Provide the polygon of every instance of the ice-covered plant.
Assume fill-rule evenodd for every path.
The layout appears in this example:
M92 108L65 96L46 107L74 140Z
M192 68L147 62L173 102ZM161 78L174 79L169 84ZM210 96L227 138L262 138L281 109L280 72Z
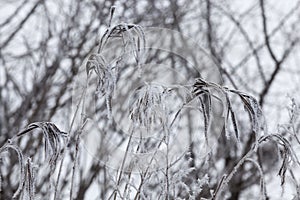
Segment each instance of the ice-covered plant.
M40 129L43 135L44 151L46 162L48 162L52 173L54 172L57 162L65 146L67 140L68 134L59 130L56 125L50 122L36 122L30 124L23 130L18 133L12 138L7 141L0 149L0 154L4 153L11 149L17 153L19 162L19 186L17 190L14 194L13 198L17 198L21 193L25 198L34 199L34 191L35 177L34 164L30 156L23 152L21 148L18 144L18 140L19 140L26 135L33 137L29 135L36 129ZM44 163L40 160L37 164L41 165Z
M0 156L5 157L7 152L13 151L17 154L19 165L19 182L18 187L14 193L13 198L23 198L34 199L36 194L35 184L38 179L37 166L44 162L50 166L50 173L46 178L53 178L48 193L56 200L64 197L60 190L65 190L71 200L80 195L81 190L86 191L94 182L96 187L101 187L101 198L118 199L199 199L206 191L206 197L212 199L222 199L223 195L233 179L243 168L247 164L251 165L251 170L255 172L258 178L261 199L267 199L265 174L259 152L264 143L273 142L277 148L279 156L282 160L278 170L282 185L286 184L286 176L289 171L298 190L299 185L291 170L292 163L300 164L291 143L285 136L292 136L300 143L297 135L299 131L299 107L293 99L289 111L290 119L289 123L279 127L279 133L268 133L261 107L255 97L247 93L212 82L202 78L200 72L196 75L189 77L185 83L179 82L172 85L155 84L145 81L132 90L128 105L121 105L122 108L127 106L125 114L121 116L129 126L129 130L120 130L115 121L113 114L115 93L119 90L123 73L130 78L134 72L126 71L129 62L135 60L131 64L141 77L145 73L143 64L146 46L146 37L142 27L135 24L121 23L113 25L112 20L115 9L113 6L110 11L110 17L107 29L100 38L98 46L87 57L84 63L86 80L69 127L68 134L62 131L53 122L33 122L0 147ZM213 165L215 151L210 149L203 155L197 151L202 144L200 138L204 135L206 148L210 148L209 139L215 137L217 142L220 138L212 134L210 129L214 121L214 104L215 100L222 105L224 125L222 132L225 136L225 143L238 144L229 146L238 152L242 146L250 145L241 152L231 166L225 166L226 172L219 177L217 164ZM100 145L101 153L95 148L96 156L101 156L115 150L117 168L110 169L102 159L92 159L81 152L82 136L89 132L88 127L89 117L86 110L90 107L90 102L86 101L88 89L95 87L94 94L101 99L103 108L96 110L101 116L99 121L95 120L96 128L90 131L97 133L101 138ZM23 152L21 139L26 136L31 142L40 139L41 143L44 148L44 159ZM239 123L239 112L235 109L237 105L241 105L249 117L249 130L243 132ZM173 153L176 148L180 148L185 139L190 145L179 154ZM210 169L221 179L212 181ZM108 142L113 143L115 149L105 149ZM246 137L250 138L248 144L244 145L242 139ZM184 138L176 138L176 133L183 133ZM125 149L121 153L116 150L121 146ZM177 90L183 90L181 97ZM87 170L81 167L87 163ZM61 178L64 171L67 177ZM180 139L179 143L171 143ZM37 134L41 137L31 137ZM6 182L0 178L0 183ZM75 120L79 115L80 121ZM198 129L196 133L191 129ZM199 141L193 140L197 136Z
M123 60L130 55L130 54L134 56L138 70L141 71L143 50L145 49L146 42L145 35L143 29L139 25L123 23L118 24L113 26L111 23L115 7L112 7L110 13L111 13L109 25L105 32L101 38L96 52L91 54L87 59L86 64L86 72L88 76L89 76L93 70L97 76L97 92L105 96L106 104L107 108L108 118L111 118L112 102L112 97L114 92L116 88L116 84L119 74L119 68L122 67ZM122 43L122 49L119 55L114 55L116 60L107 60L103 57L106 50L106 46L109 41L116 38L121 39Z

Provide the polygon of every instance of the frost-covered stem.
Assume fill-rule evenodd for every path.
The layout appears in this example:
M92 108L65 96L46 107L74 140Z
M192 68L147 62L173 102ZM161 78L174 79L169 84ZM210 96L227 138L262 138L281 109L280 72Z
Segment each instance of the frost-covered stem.
M138 200L140 196L140 193L142 186L144 182L144 177L142 173L140 174L141 176L141 181L136 194L135 195L134 200Z
M224 174L221 179L218 185L217 186L216 190L215 191L212 196L212 200L213 200L217 199L217 195L218 195L220 191L225 179L226 179L227 175L228 174Z
M130 135L126 148L124 157L123 158L120 168L119 175L117 180L117 184L116 187L118 187L121 181L122 176L125 163L125 161L126 161L129 149L133 134L133 130L135 129L131 128ZM117 196L117 194L116 190L112 193L114 193L114 200L116 200Z
M85 120L82 125L82 126L79 130L77 134L75 148L75 153L73 165L72 172L71 185L70 196L70 200L74 199L73 198L73 191L75 179L75 175L78 163L77 160L79 151L80 137L83 131L83 129L87 121L88 120Z
M72 173L71 183L70 196L70 200L74 199L73 198L73 191L75 178L75 174L77 166L77 160L79 149L79 143L80 135L79 133L76 139L75 155L74 158L75 159L73 164Z
M128 180L126 184L123 192L123 196L125 196L127 189L128 191L129 186L130 178L131 180L132 171L130 171L128 175Z
M29 200L34 200L34 180L33 169L31 161L30 157L29 159L28 157L26 165L27 177L26 176L27 180L26 179L27 183Z
M169 173L169 158L168 160L169 154L169 138L167 135L166 140L167 149L166 162L167 166L166 164L166 172L165 170L166 175L165 173L166 179L166 196L165 200L169 200L169 175L168 177Z
M84 102L85 96L87 89L88 85L88 81L87 80L86 85L79 100L79 101L76 106L75 112L72 118L70 127L69 128L68 133L71 133L72 130L75 122L75 120L77 116L80 106L81 103ZM58 173L57 178L55 185L54 197L53 200L55 200L57 199L57 195L58 187L61 175L64 162L65 156L65 150L63 150L62 155L62 159L60 164ZM71 190L72 192L72 188L71 186ZM70 195L71 197L71 194Z
M222 192L226 184L231 180L233 176L242 165L247 161L249 161L255 164L255 165L258 169L261 177L261 191L264 199L266 199L267 198L265 184L263 178L263 172L261 168L258 163L249 158L252 153L255 153L259 145L263 142L272 137L274 137L278 139L282 142L286 142L283 138L275 134L271 134L273 135L262 136L252 147L239 161L232 170L229 175L227 175L225 174L219 184L213 195L212 200L214 200L218 199L219 194ZM284 180L281 181L284 183ZM297 163L299 164L298 160Z
M266 200L267 199L266 186L265 188L264 174L262 169L260 165L254 160L250 158L247 158L246 161L248 161L254 164L258 170L260 175L260 186L261 198L262 200Z
M248 153L243 156L235 166L232 171L231 171L229 175L224 175L218 186L218 188L213 195L212 200L217 200L219 195L223 190L224 188L232 178L233 176L237 171L244 163L249 156L253 153L256 148L255 145Z
M64 150L62 154L63 155L62 159L60 163L59 169L56 182L55 185L54 197L53 200L56 200L57 198L57 194L58 186L60 178L63 165L64 161Z
M180 113L183 109L184 108L195 99L196 99L196 97L192 97L190 100L182 104L182 105L176 113L172 121L171 122L169 127L171 128L174 124Z
M164 141L165 137L163 138L162 138L157 146L157 149L156 147L152 157L151 158L148 166L143 174L141 174L141 182L136 194L134 200L140 199L139 198L141 191L142 186L144 182L145 178L147 174L151 164L154 159L154 157L158 151L159 148L163 141Z
M78 163L77 162L78 155L79 151L80 137L83 131L83 129L87 121L85 118L84 114L85 110L85 98L83 98L82 101L83 101L82 104L81 121L81 123L82 125L77 134L76 142L75 147L75 153L73 165L72 172L71 185L70 196L70 200L74 199L73 198L73 192L75 179L75 175ZM87 84L83 93L84 97L85 96L87 87L88 86L88 82L87 80Z
M293 183L296 189L297 193L296 197L299 199L300 199L300 186L296 179L294 174L292 170L290 168L289 170L291 177ZM295 197L294 199L296 199Z

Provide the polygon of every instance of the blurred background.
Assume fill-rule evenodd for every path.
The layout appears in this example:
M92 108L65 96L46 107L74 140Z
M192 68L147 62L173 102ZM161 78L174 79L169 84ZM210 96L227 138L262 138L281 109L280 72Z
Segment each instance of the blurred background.
M242 1L234 0L115 0L67 0L63 1L45 0L0 0L0 146L32 122L41 121L50 121L67 133L70 124L75 78L86 72L81 68L85 60L95 49L109 24L110 7L115 6L115 10L112 25L122 22L137 24L146 28L163 28L178 32L199 46L213 61L203 61L203 57L192 56L199 54L197 48L186 51L190 60L194 59L193 67L189 66L185 59L180 60L176 54L160 54L158 50L148 51L147 62L162 63L174 69L190 83L205 69L212 67L218 71L218 77L213 79L216 83L254 95L262 108L268 129L264 134L279 133L286 137L294 148L296 154L299 154L299 141L297 137L300 127L299 122L300 46L299 42L300 22L300 1L294 0L281 1L269 0ZM173 193L169 195L169 199L211 198L210 190L215 190L224 173L228 173L246 151L251 148L253 137L249 128L249 118L236 98L234 106L237 112L243 113L237 116L241 135L241 147L231 147L235 140L227 140L225 136L214 136L218 141L210 161L197 159L201 152L197 148L197 141L191 133L189 146L194 163L178 162L171 176L175 176L180 168L187 169L186 176L179 176ZM97 154L99 159L87 159L89 164L85 163L84 149L80 155L75 190L77 199L108 199L115 185L114 174L98 161L105 155L106 146L95 145L93 154ZM267 196L271 199L288 199L299 198L299 168L288 174L287 185L281 195L280 177L276 176L280 168L281 159L280 152L276 144L271 142L262 146L258 152L261 165L267 185ZM224 195L228 199L257 199L259 194L260 173L253 164L248 163L231 180ZM0 199L10 199L18 186L18 159L14 152L10 158L1 158L0 166L2 186ZM56 182L50 178L50 170L41 171L38 167L35 191L39 199L48 199L54 192L48 188ZM96 117L99 123L97 128L103 138L107 137L108 132L116 135L112 137L121 146L125 140L115 124L106 127L106 112ZM43 140L36 133L19 141L21 148L30 155L43 150L41 146ZM72 164L66 166L58 187L61 192L58 199L68 198ZM145 196L140 198L158 199L162 190L159 186L160 182L149 178L149 185L145 186ZM74 157L75 133L70 133L70 139L66 162L70 164ZM130 91L130 87L126 88L124 84L132 78L126 70L120 84L123 92ZM175 53L179 47L172 45L174 39L179 45L178 38L172 37L170 41L163 44ZM192 125L185 124L193 135L199 128L194 120ZM105 110L105 101L100 99L99 105L95 105L97 113ZM146 73L147 78L159 77L159 71ZM163 41L150 40L148 45L156 43L158 47ZM116 105L124 100L120 92L120 98L114 100ZM198 182L207 176L209 177L205 184ZM99 139L99 144L106 139ZM176 80L180 75L172 77ZM129 62L127 66L134 65Z

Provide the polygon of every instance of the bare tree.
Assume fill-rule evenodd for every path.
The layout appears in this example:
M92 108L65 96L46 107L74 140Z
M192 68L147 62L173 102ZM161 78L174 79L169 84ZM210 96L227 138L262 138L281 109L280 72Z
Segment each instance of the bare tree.
M155 1L112 1L105 0L52 2L39 0L17 2L1 1L0 38L0 151L1 199L19 198L66 199L247 199L255 198L272 199L279 195L270 187L275 184L282 189L283 198L300 198L297 151L299 144L299 96L296 82L299 78L298 60L299 48L299 1L293 1L288 5L261 0L243 4L238 1L181 1L177 0ZM295 187L292 194L284 191L284 187ZM280 181L273 177L278 174Z

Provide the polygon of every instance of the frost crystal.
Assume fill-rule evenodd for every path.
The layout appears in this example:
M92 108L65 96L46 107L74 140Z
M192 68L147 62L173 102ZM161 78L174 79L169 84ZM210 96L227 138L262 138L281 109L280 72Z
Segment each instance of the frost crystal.
M162 124L166 128L167 122L167 113L168 115L165 98L166 97L165 93L166 89L164 87L156 85L150 85L146 85L141 87L137 89L131 98L130 111L130 117L134 125L143 126L148 130L152 130L157 123Z

